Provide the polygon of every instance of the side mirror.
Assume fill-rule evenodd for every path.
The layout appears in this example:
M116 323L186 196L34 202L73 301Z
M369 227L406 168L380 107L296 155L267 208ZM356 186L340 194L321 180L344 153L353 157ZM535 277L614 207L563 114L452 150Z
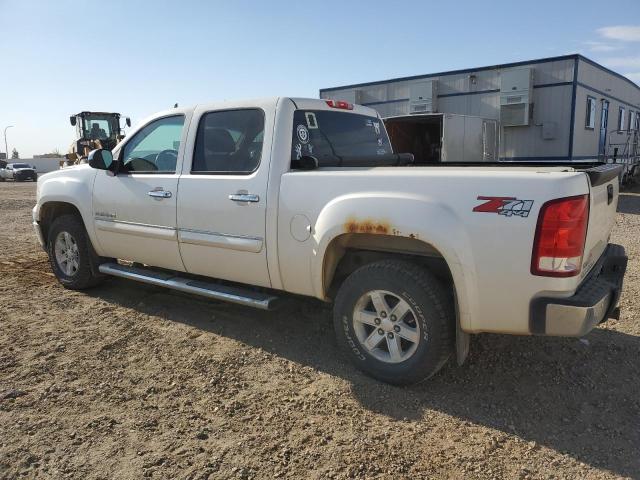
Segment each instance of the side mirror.
M103 170L109 170L113 162L113 156L111 152L107 150L101 149L97 149L90 152L88 156L88 162L91 167L96 169Z
M129 117L126 117L126 125L129 127L131 127L131 121Z
M70 123L72 126L76 126L76 117L74 116L70 116Z
M303 155L298 161L298 168L302 170L313 170L319 168L319 163L317 158L313 156L309 155Z

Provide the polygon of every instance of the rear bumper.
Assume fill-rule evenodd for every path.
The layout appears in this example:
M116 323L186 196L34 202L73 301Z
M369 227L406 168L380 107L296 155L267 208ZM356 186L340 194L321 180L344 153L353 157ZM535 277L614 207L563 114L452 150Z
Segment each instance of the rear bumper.
M530 313L530 330L532 334L558 336L583 336L593 329L596 325L611 317L615 312L622 289L623 280L627 264L627 257L622 246L610 243L604 253L590 274L580 285L573 296L567 298L541 297L534 299L531 304Z

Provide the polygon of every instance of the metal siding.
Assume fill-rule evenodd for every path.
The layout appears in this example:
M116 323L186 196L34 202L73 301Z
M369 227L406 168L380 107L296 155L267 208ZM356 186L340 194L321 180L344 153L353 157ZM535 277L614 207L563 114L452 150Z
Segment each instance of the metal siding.
M619 134L614 131L617 127L620 106L625 108L625 125L627 129L629 110L640 111L640 87L634 85L630 82L581 59L579 70L576 103L576 116L574 136L574 156L592 156L597 157L600 132L600 122L602 110L602 99L609 100L609 116L607 133L611 143L620 143L626 139L626 134ZM593 130L585 129L587 96L596 97L596 128Z
M599 100L600 96L578 85L576 92L576 108L574 132L574 140L573 155L577 157L591 155L597 158L600 130L600 121L602 110L602 105ZM588 95L596 98L595 128L591 129L586 128L587 100ZM609 123L612 119L612 112L610 103L609 112Z
M533 89L533 119L528 127L511 127L503 128L501 157L559 157L566 156L569 148L569 136L571 113L572 86L567 85L557 87L540 89ZM543 140L542 135L542 125L546 122L556 122L556 135L554 140Z

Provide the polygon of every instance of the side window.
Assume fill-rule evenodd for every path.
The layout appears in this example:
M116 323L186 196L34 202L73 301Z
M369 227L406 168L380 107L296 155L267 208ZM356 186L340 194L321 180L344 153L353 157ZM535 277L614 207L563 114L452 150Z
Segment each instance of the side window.
M588 96L587 99L587 106L586 115L585 128L595 129L596 105L596 98Z
M206 113L201 118L198 128L191 172L198 174L216 173L221 174L248 174L256 170L260 162L263 144L264 126L264 114L262 110L256 109L242 109Z
M620 106L619 110L618 129L618 131L623 131L625 128L625 108Z
M124 147L122 155L124 171L139 173L174 173L184 124L184 115L160 118L152 122L139 131Z

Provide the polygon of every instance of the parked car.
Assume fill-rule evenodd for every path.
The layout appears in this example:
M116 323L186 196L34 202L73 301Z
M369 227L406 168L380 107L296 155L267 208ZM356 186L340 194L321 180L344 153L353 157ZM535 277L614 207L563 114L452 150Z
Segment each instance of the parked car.
M16 181L24 181L28 180L37 181L37 174L34 166L31 166L25 163L8 163L5 167L0 169L0 181L4 181L8 179Z
M264 309L273 308L283 294L298 294L333 303L334 325L338 341L359 369L385 382L404 384L422 380L437 372L455 350L459 364L467 356L470 334L489 332L523 335L583 336L599 323L616 314L627 261L623 247L607 243L616 216L619 165L582 166L485 163L412 166L412 155L393 154L383 122L373 109L340 101L288 98L230 102L171 109L149 117L111 151L93 150L86 164L41 175L33 218L34 229L61 284L69 289L88 289L109 275Z

